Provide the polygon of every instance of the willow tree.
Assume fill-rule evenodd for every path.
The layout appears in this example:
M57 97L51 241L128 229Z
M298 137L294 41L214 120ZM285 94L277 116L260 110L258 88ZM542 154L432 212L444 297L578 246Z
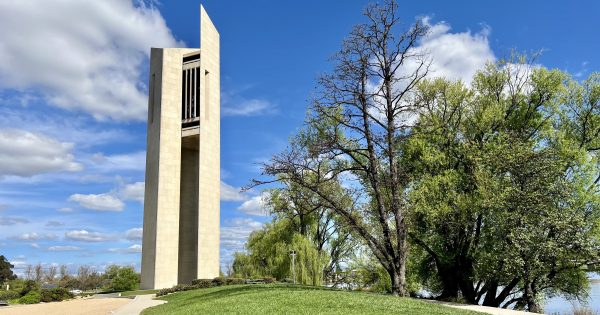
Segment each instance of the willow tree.
M235 253L233 268L235 274L246 278L259 277L273 277L279 280L292 279L295 271L297 281L302 284L313 285L321 285L324 267L328 259L326 254L318 251L312 242L302 235L293 231L290 227L291 222L287 220L276 220L261 229L252 233L248 240L246 253ZM292 264L290 253L293 249L296 253L295 264Z
M265 173L287 182L292 182L315 193L326 207L335 213L340 219L369 249L389 274L392 282L392 294L404 296L408 294L406 287L407 243L407 206L405 199L409 176L399 161L400 152L410 133L415 110L413 103L415 87L428 74L429 62L427 56L416 47L428 29L420 21L401 32L397 4L391 0L381 6L371 5L365 11L366 23L356 26L344 42L341 49L334 57L334 70L319 79L318 90L310 111L307 130L296 138L288 150L273 157L264 167ZM337 194L332 194L330 181L349 181Z
M413 188L409 198L412 208L411 240L426 252L426 261L435 270L441 286L440 298L463 298L469 303L481 303L488 306L515 306L536 312L540 310L539 300L546 294L562 294L580 296L585 293L585 279L581 267L597 259L599 202L597 186L599 173L597 152L600 139L600 87L596 75L582 83L571 80L568 75L559 71L535 67L523 56L510 61L490 64L476 75L470 87L441 79L419 84L419 98L422 108L415 131L407 148L404 162L414 168Z
M339 222L339 217L323 203L321 198L313 192L294 183L283 181L281 187L269 190L266 200L266 206L274 217L274 221L286 220L290 222L289 227L296 233L301 235L313 243L314 248L324 257L328 257L329 261L323 267L322 274L327 279L334 279L337 271L342 269L344 264L350 260L357 243L352 237L350 232L345 226ZM331 186L333 189L329 193L334 194L341 189L338 183L333 182Z

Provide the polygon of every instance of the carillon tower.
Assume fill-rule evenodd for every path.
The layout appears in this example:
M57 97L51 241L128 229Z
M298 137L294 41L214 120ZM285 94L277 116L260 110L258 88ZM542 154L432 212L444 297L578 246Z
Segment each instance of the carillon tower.
M151 48L150 64L147 140L141 285L142 289L166 288L179 284L185 284L199 278L213 278L219 276L220 210L220 68L219 34L202 6L200 10L200 48Z

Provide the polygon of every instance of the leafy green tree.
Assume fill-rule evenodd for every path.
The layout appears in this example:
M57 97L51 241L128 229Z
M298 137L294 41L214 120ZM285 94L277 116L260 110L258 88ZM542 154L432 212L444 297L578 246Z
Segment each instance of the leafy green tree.
M325 205L317 194L293 182L282 181L282 187L270 190L267 199L267 207L277 220L289 220L289 228L312 242L322 257L329 257L329 261L324 267L323 274L326 279L334 278L336 270L342 269L342 264L350 258L352 252L357 244L350 232L344 225L338 222L339 218Z
M1 255L0 256L0 284L1 284L7 281L16 279L16 274L15 276L11 268L14 268L14 265L13 265L7 260L5 256Z
M580 267L594 259L597 246L598 199L597 192L598 161L594 149L598 141L598 98L593 96L598 88L589 80L581 86L559 71L533 67L523 56L508 61L490 65L476 75L470 88L459 82L451 82L441 79L422 83L419 87L419 100L422 109L415 132L405 151L404 162L413 168L413 189L410 194L412 228L411 241L425 252L421 266L434 266L441 298L455 299L461 294L468 303L479 303L484 296L483 305L506 306L516 303L517 307L539 311L538 302L544 294L560 293L580 296L585 288Z
M280 280L292 278L292 265L290 251L294 250L297 254L295 264L297 281L302 284L321 285L323 274L323 268L328 258L316 249L313 243L303 236L289 229L290 222L286 220L276 220L261 230L253 232L249 238L247 245L248 254L236 253L233 265L234 274L247 278L271 276Z
M103 276L107 285L108 289L115 291L124 291L131 290L135 289L138 285L140 280L139 274L136 273L133 267L127 266L111 265L107 267Z

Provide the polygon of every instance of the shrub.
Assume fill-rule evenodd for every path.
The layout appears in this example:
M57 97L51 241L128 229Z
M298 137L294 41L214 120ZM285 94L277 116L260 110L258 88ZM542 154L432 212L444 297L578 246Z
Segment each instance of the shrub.
M38 283L32 280L28 280L26 281L25 281L24 285L20 293L21 296L25 296L26 295L31 291L35 291L39 290L39 286Z
M215 286L221 286L226 284L226 281L224 277L217 277L212 280L212 285Z
M21 297L20 293L17 291L1 291L0 289L0 300L8 300L17 299Z
M67 289L63 288L56 288L54 289L42 289L40 292L40 298L42 302L47 302L62 301L68 299L73 298L73 294L68 291Z
M131 290L135 288L139 282L139 276L132 267L123 267L113 266L110 272L111 272L110 289L117 291L124 291Z
M275 282L275 278L271 277L265 277L264 276L263 281L267 284Z
M240 278L232 278L218 277L213 279L199 279L193 280L191 285L187 285L181 284L175 286L171 288L162 289L156 292L156 296L158 297L177 292L197 289L215 287L219 286L228 285L245 284L245 280ZM262 281L271 281L267 283L272 283L275 279L270 277Z
M20 304L35 304L40 303L41 299L40 292L38 291L29 291L28 293L20 298L19 301Z
M207 288L212 287L213 283L213 280L211 279L197 279L192 281L192 285L196 286L199 288Z
M245 284L245 279L239 278L226 278L225 281L226 281L226 285L232 285Z

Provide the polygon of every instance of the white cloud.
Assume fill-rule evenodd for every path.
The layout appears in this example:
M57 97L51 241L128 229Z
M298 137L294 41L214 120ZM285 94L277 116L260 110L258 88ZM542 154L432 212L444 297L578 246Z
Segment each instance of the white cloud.
M92 232L85 230L73 230L65 233L65 238L72 241L93 242L100 242L112 240L114 239L114 236L101 233L97 232Z
M18 217L1 216L3 217L0 217L0 225L4 225L6 226L18 224L27 223L30 221L24 218Z
M450 25L443 21L432 25L429 17L425 17L422 22L430 28L429 34L422 39L417 49L423 50L431 54L433 63L431 69L431 76L436 77L444 77L450 79L459 79L466 83L470 83L475 72L481 69L487 63L496 59L488 40L491 29L485 25L478 33L472 33L471 31L452 33Z
M126 231L125 234L126 239L131 240L141 240L143 237L143 228L133 228Z
M73 212L73 209L72 208L64 207L56 210L59 212L64 213L69 213Z
M276 106L270 102L266 100L262 99L249 99L247 100L243 99L235 103L235 105L231 104L232 102L227 101L222 105L221 114L224 116L255 116L269 114L273 114L277 112Z
M59 246L51 246L46 249L49 251L78 251L82 250L82 248L75 246L63 246L57 245Z
M265 198L264 193L263 195L255 196L248 200L242 203L237 209L248 214L258 216L267 216L268 213L265 207Z
M141 171L145 170L145 161L146 155L145 151L139 151L137 152L129 153L125 154L105 155L101 153L95 153L90 159L94 164L90 165L101 172L106 172L120 170L128 170Z
M134 244L127 248L112 248L108 249L109 252L120 253L124 254L128 254L141 253L142 251L142 245L138 244Z
M248 199L245 195L241 193L241 189L240 188L236 188L222 181L221 180L220 189L220 200L225 201L244 201Z
M119 199L111 195L107 194L89 194L85 195L81 194L75 194L70 196L68 200L79 203L83 207L87 209L102 211L122 211L124 207L124 203Z
M53 240L57 238L57 236L56 235L51 233L39 234L35 232L30 232L32 233L24 233L18 236L12 238L14 239L24 241L29 241L48 240Z
M120 197L124 200L134 200L138 201L141 203L145 202L144 201L144 193L145 183L143 182L134 182L136 183L128 184L126 185L121 188L119 192Z
M107 0L103 1L64 1L54 2L39 0L35 1L0 2L0 61L0 83L1 87L24 91L33 87L53 105L68 109L87 112L97 119L146 120L146 87L139 82L144 60L148 57L150 47L176 47L184 45L175 40L158 10L142 1Z
M234 252L243 251L244 247L249 235L253 232L262 228L263 224L254 220L246 218L236 218L225 221L225 225L221 227L221 238L222 254L223 261L229 261L232 259Z
M0 175L12 175L26 177L44 173L66 171L80 171L83 167L75 161L71 152L73 145L69 143L60 142L44 135L17 129L0 129Z

